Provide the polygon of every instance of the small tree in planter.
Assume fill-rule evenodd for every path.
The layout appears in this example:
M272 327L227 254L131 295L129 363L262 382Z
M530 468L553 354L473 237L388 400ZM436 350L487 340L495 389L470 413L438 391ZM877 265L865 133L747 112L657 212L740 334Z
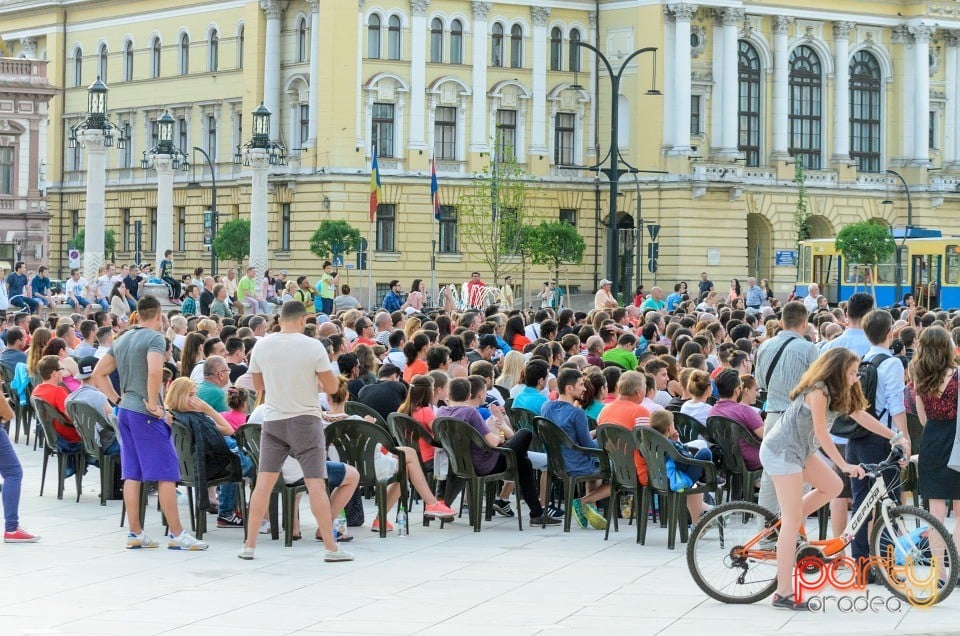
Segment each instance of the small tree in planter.
M230 260L242 263L243 259L249 256L250 248L250 221L245 219L233 219L220 226L214 239L213 246L218 257L225 260Z
M104 233L104 255L110 254L111 260L115 260L115 244L116 246L115 231L112 229L106 229ZM85 244L85 229L81 229L70 243L77 250L83 251Z
M835 244L836 249L841 253L847 262L864 266L866 270L870 272L869 281L871 292L875 295L876 266L887 259L896 249L896 243L889 229L886 225L872 221L865 221L846 226L838 234ZM855 285L859 284L861 269L858 267Z
M358 251L361 243L361 234L359 230L345 221L339 220L323 220L310 239L310 251L321 259Z
M558 221L550 222L544 221L534 228L531 238L532 246L532 263L551 266L559 286L559 273L561 264L579 265L582 261L586 246L584 239L580 236L575 227L567 223ZM569 299L569 285L566 293Z

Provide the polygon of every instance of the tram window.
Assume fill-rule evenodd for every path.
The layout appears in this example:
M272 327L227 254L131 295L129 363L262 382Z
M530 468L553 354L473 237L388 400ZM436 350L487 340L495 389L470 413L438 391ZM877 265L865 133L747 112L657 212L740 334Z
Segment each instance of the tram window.
M855 263L849 263L845 263L845 282L849 284L854 284L858 283L862 284L869 281L869 268Z
M896 274L896 254L891 254L886 260L878 264L877 269L877 284L895 284Z
M954 245L947 245L945 255L944 282L947 284L956 284L960 283L960 246Z
M801 259L801 271L805 282L809 282L812 281L812 275L811 271L812 261L812 247L806 246L802 248Z

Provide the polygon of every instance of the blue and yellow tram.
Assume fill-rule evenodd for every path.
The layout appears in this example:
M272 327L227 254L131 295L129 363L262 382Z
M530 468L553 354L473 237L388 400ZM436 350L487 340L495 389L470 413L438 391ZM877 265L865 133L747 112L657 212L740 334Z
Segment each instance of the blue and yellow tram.
M902 261L901 294L913 293L918 305L927 307L960 308L960 237L945 237L938 231L912 227L909 237L905 238L902 228L893 232ZM798 281L796 292L798 297L806 296L810 283L816 283L831 304L845 300L856 291L870 291L872 281L878 306L890 306L901 299L896 298L896 252L872 270L855 263L849 263L836 251L834 239L811 239L800 243Z

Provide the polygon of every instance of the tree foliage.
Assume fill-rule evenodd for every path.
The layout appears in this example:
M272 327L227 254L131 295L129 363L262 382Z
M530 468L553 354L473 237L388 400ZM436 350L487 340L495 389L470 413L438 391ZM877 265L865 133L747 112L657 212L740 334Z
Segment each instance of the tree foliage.
M225 260L240 261L249 256L250 248L250 221L245 219L233 219L220 226L213 241L213 246L218 257Z
M359 230L343 220L323 220L310 239L310 251L321 259L325 259L333 255L351 253L359 250L361 242L361 234Z
M846 226L839 232L835 242L835 247L849 264L857 264L865 266L871 271L880 263L889 258L896 251L896 243L887 225L873 221L865 221ZM876 276L870 277L871 283Z
M580 236L575 227L568 223L558 221L550 222L543 221L533 229L531 234L532 248L532 263L540 265L549 265L554 272L558 272L562 263L577 265L581 263L586 247L584 239Z
M797 185L797 198L794 216L794 224L797 231L797 243L807 240L811 236L810 214L807 205L805 182L805 172L802 157L795 158L795 175L793 180Z
M106 229L104 235L104 250L105 254L114 254L116 245L115 232L113 229ZM74 248L83 252L85 244L85 229L80 229L71 242Z

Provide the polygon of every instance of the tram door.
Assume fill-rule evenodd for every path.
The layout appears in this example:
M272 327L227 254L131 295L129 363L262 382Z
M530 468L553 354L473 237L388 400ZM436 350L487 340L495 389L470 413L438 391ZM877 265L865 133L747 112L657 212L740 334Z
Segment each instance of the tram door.
M833 289L830 284L831 276L831 269L837 266L834 260L833 256L821 255L814 255L812 259L812 277L811 282L817 283L820 289L821 294L825 296L830 302L838 302L837 293L837 289Z
M939 306L939 292L941 285L942 254L916 254L912 256L911 279L911 286L917 305L931 308Z

